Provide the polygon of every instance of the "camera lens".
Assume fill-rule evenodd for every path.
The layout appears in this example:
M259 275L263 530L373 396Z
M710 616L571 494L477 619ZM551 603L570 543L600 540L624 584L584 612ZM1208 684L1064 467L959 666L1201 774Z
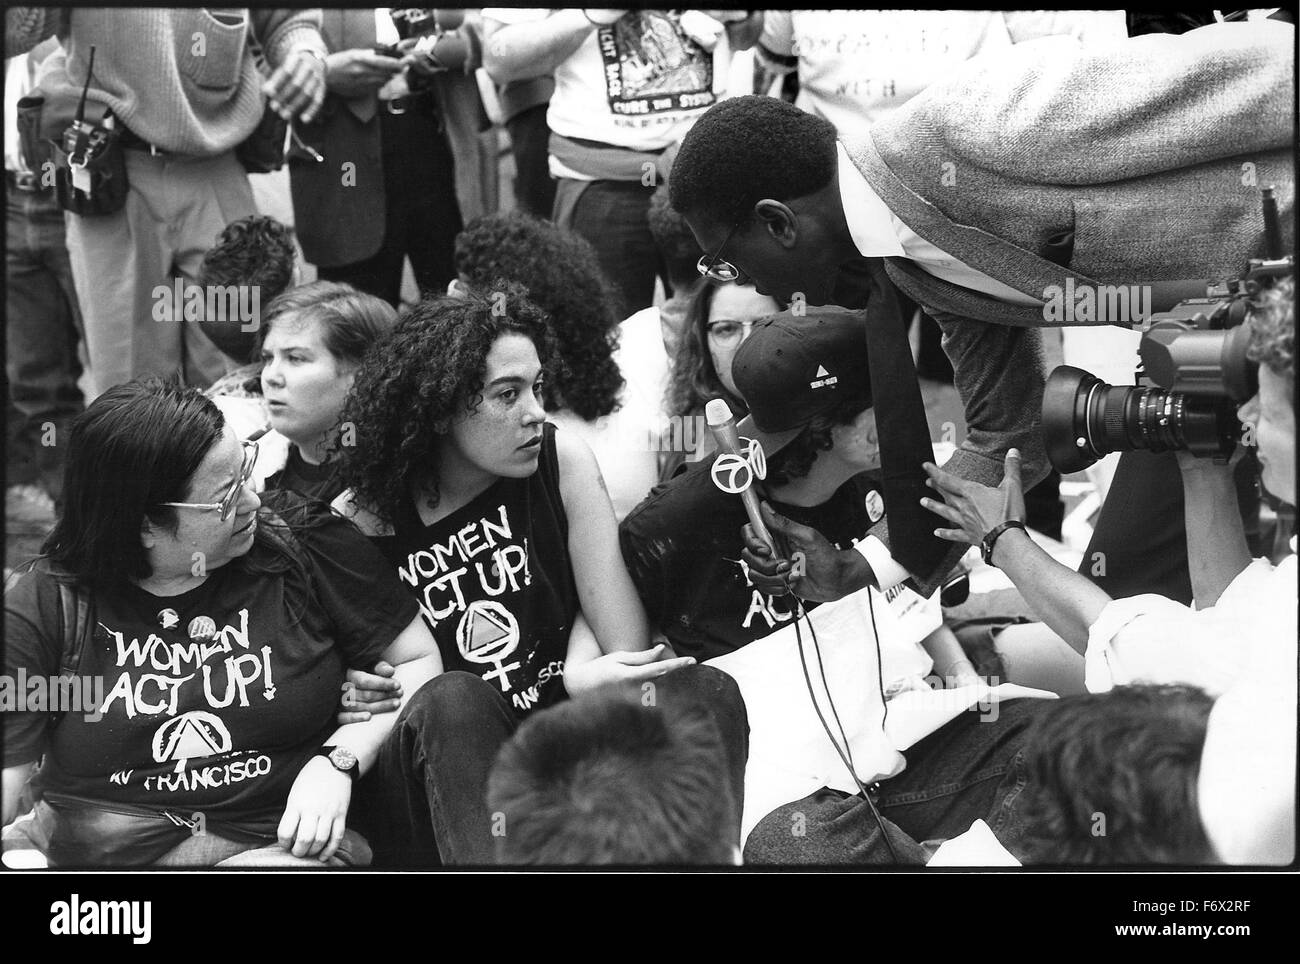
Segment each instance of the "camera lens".
M1063 365L1052 372L1045 387L1042 415L1046 451L1053 466L1061 473L1079 472L1112 452L1144 450L1156 453L1184 449L1203 456L1232 454L1238 425L1233 404L1224 398L1202 398L1157 388L1113 386L1078 368Z

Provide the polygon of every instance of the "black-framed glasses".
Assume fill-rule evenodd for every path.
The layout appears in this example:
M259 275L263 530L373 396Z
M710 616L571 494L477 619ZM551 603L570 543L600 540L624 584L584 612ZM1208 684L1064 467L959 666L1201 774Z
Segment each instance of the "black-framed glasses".
M721 282L734 282L739 278L740 272L734 265L727 261L721 259L722 252L734 235L742 222L738 220L732 226L723 242L719 246L711 257L706 254L701 256L697 263L697 269L702 276L710 280Z
M258 442L247 440L241 443L243 448L243 459L240 471L230 488L219 503L199 503L165 502L160 504L170 507L220 511L220 521L225 522L230 516L253 472L258 457Z

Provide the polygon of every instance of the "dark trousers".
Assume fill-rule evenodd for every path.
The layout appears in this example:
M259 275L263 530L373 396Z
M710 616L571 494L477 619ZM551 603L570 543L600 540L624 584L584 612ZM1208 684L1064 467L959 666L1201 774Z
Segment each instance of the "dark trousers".
M930 854L920 841L949 839L967 831L976 819L985 819L1002 844L1014 853L1025 833L1016 808L1028 779L1021 751L1027 731L1043 704L1039 700L1021 699L997 705L996 720L991 712L968 711L905 751L908 766L901 774L881 782L872 797L884 821L878 825L862 797L825 788L770 813L754 827L743 852L746 864L884 864L894 862L880 834L882 825L901 864L922 864Z
M381 105L380 115L385 197L385 236L379 251L364 261L345 266L317 269L320 279L345 282L399 306L404 261L409 255L420 296L441 293L454 277L454 239L463 226L455 191L453 159L445 131L429 97L417 98L403 114L393 114Z
M52 192L25 192L8 185L6 236L6 378L8 383L6 484L41 483L57 501L61 493L63 456L70 422L85 406L77 382L83 371L77 355L78 340L84 335L65 239L64 218Z
M668 286L667 273L648 225L648 208L655 186L645 186L639 181L607 181L575 182L567 180L557 187L557 192L576 190L581 192L566 218L562 215L565 208L557 195L556 223L579 234L592 244L605 277L613 284L620 299L618 318L625 318L653 303L656 276L662 276Z
M1079 570L1115 599L1153 592L1189 606L1192 601L1182 480L1175 453L1123 452ZM1238 508L1245 523L1248 540L1259 533L1259 499L1256 481L1257 463L1252 453L1237 466ZM1256 543L1251 548L1259 554Z
M379 754L375 767L359 783L348 820L373 846L375 867L430 867L442 864L486 865L495 863L495 844L486 799L487 779L499 750L518 728L516 718L499 691L474 674L453 670L431 680L410 698ZM706 707L720 729L727 750L729 778L735 791L739 826L748 744L748 727L743 701L733 680L714 668L697 666L677 671L656 681L657 700L688 701Z
M550 133L546 118L549 104L539 104L518 113L504 122L510 137L515 166L515 200L519 209L543 219L552 217L556 186L549 172L549 154L548 145Z

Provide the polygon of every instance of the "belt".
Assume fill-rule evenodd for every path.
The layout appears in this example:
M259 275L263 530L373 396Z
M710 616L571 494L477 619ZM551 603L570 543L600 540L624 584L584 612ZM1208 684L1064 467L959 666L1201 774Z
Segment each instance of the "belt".
M382 101L381 103L384 110L390 114L401 115L414 108L433 104L434 97L432 89L414 92L405 96Z
M6 170L6 181L9 186L23 192L39 193L46 189L41 186L40 176L31 172L18 172Z
M153 156L165 156L174 153L157 147L137 135L128 128L122 127L120 135L120 143L123 148L148 152Z

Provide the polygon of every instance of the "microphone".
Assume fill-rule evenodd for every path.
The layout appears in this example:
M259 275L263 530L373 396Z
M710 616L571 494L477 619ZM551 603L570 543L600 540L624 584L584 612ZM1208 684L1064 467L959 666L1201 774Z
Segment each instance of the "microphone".
M708 425L721 455L715 462L712 475L715 483L723 491L740 495L749 520L756 534L767 546L775 558L778 554L775 541L763 521L759 509L759 499L752 486L754 469L742 451L734 417L725 400L716 398L707 402L705 412ZM744 485L736 484L735 477L742 465L744 469ZM730 478L726 481L719 477L730 474Z

